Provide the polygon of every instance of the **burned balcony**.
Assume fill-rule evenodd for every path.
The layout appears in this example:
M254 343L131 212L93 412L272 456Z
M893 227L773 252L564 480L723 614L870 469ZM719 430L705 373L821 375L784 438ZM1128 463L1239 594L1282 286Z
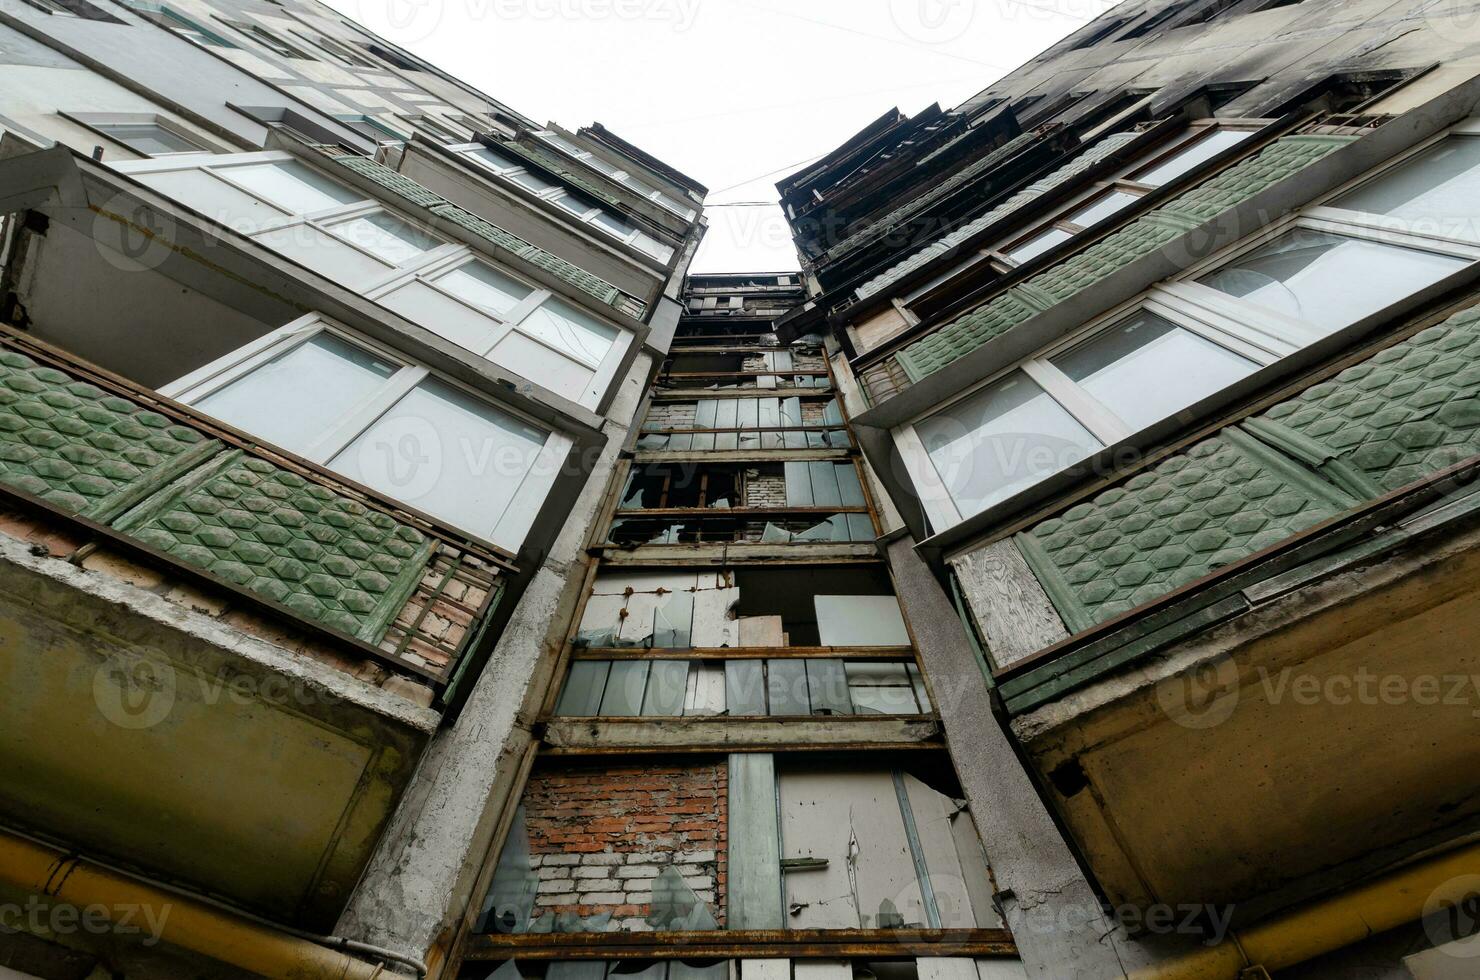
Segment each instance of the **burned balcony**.
M810 944L835 944L839 955L993 955L1007 938L991 901L991 884L972 820L948 765L880 752L867 759L849 755L810 760L760 753L672 758L618 765L552 760L535 769L520 803L465 956L470 962L509 958L568 959L573 948L601 937L604 950L684 949L690 956L744 955L744 943L764 935L770 955L788 942L781 929ZM866 829L856 819L870 813Z
M833 397L773 396L686 398L680 391L657 395L649 408L637 445L640 450L683 452L702 451L848 448L852 445L839 404Z
M699 351L689 350L673 353L666 370L656 383L659 389L760 390L830 388L830 378L821 349L800 347L782 349L741 347Z
M769 544L796 543L871 543L877 534L854 462L819 461L744 464L654 463L634 466L609 533L609 543L624 548L658 545L733 543Z

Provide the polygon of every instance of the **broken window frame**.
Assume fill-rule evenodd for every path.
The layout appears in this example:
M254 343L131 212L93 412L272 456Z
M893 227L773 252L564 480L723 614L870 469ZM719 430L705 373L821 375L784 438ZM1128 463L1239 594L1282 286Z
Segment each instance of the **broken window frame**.
M1276 219L1224 249L1192 265L1023 360L1010 364L892 430L892 436L913 487L934 532L942 531L1003 504L1060 471L1042 472L1007 496L967 513L951 494L916 427L1018 371L1022 371L1057 404L1101 443L1101 449L1125 443L1150 427L1133 428L1049 362L1052 358L1141 312L1150 313L1267 368L1306 347L1351 331L1354 323L1328 329L1201 284L1197 280L1293 232L1307 231L1408 249L1465 262L1433 282L1438 283L1480 261L1480 229L1472 225L1473 237L1468 240L1453 234L1430 234L1399 219L1341 208L1333 203L1344 194L1390 173L1450 137L1480 138L1480 116L1461 122L1374 167L1294 213ZM1431 285L1390 297L1388 304L1354 322L1397 316Z
M510 552L518 552L574 443L568 435L530 418L506 404L494 401L456 381L315 312L289 323L159 389L159 393L187 405L194 405L326 332L397 366L396 372L380 384L377 390L333 419L321 419L322 429L301 452L281 451L333 473L332 461L419 387L431 383L448 386L490 410L545 434L544 444L531 457L506 506L492 523L479 528L460 527L453 520L429 512L426 516L435 523ZM396 500L394 489L378 489L376 493ZM412 509L421 512L413 501L404 501ZM250 437L251 429L240 429Z
M573 658L548 714L549 719L607 721L658 717L709 720L720 718L764 720L840 717L927 717L935 713L922 674L912 656L874 656L863 659L832 655L701 658L638 656L588 656L586 652ZM772 711L772 665L787 665L786 673L794 665L803 671L808 712ZM695 669L704 666L722 666L727 706L719 711L690 710L688 702L694 697ZM648 709L655 665L683 665L685 690L675 710ZM646 671L635 711L614 713L603 710L607 704L606 691L618 663L624 665L624 672ZM732 684L753 684L763 709L761 714L734 714L728 697ZM906 710L884 711L873 709L856 691L890 691ZM869 668L901 667L899 683L882 683L882 675L868 676ZM598 707L592 714L570 709L593 703ZM754 665L756 670L742 669L737 665ZM743 703L750 704L757 699L750 695ZM846 710L837 710L846 698ZM755 673L751 681L741 675ZM834 688L817 691L830 683ZM776 648L778 654L791 648Z

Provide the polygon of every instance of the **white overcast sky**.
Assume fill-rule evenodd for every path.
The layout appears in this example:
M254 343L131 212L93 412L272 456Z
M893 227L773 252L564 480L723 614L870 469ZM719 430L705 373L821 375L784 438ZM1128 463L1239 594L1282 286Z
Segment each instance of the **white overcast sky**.
M333 7L527 115L573 128L596 121L709 187L708 234L692 271L781 271L798 267L779 207L717 207L735 202L776 201L775 181L832 149L894 105L911 114L937 102L949 109L1109 7L1111 0L586 0L326 0Z

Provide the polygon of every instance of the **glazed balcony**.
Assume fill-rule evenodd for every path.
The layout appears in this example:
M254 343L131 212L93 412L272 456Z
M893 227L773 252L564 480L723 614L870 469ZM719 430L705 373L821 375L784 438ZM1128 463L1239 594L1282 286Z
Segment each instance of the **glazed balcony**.
M1470 309L1391 345L1314 385L1052 515L951 560L990 655L1003 711L1044 793L1112 905L1195 904L1231 907L1243 923L1467 839L1480 824L1480 810L1466 774L1474 768L1474 632L1480 607L1480 521L1472 482L1480 467L1480 311Z

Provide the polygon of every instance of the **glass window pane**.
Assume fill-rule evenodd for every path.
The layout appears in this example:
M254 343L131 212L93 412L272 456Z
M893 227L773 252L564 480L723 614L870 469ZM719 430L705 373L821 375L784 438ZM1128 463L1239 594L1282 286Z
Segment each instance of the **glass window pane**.
M562 300L551 298L542 304L518 325L519 331L535 337L593 367L599 366L615 341L618 331Z
M1040 234L1005 254L1019 265L1023 263L1071 237L1070 233L1058 228L1053 228Z
M385 212L374 212L333 226L332 230L336 235L397 266L442 244L439 240L414 228L403 221Z
M557 182L548 180L543 177L528 171L511 175L510 179L522 186L537 193L542 193L560 186Z
M1134 430L1148 426L1256 371L1259 365L1202 337L1151 314L1141 313L1102 332L1053 360L1053 364L1117 414Z
M486 147L482 146L465 151L467 155L485 166L498 171L512 169L518 166L513 160Z
M98 128L112 139L146 155L154 155L202 151L202 147L157 124L151 123L105 125Z
M311 213L364 200L364 196L350 188L340 184L295 161L278 162L231 167L223 169L224 174L270 202L294 214Z
M499 315L505 315L527 297L534 290L498 270L479 262L472 262L454 269L435 279L438 286L450 293L474 305Z
M592 221L606 230L625 240L635 230L632 226L604 210L594 216Z
M461 529L488 536L497 526L546 441L547 434L440 381L430 380L415 388L330 462L332 469Z
M1139 199L1136 195L1115 191L1096 200L1087 206L1069 215L1066 220L1082 226L1088 227L1131 205Z
M556 203L562 208L578 216L583 216L598 206L593 201L582 196L570 193L565 193L556 199Z
M1156 186L1169 182L1252 135L1253 132L1219 129L1197 140L1148 170L1131 176L1132 180Z
M330 333L322 332L199 401L197 407L218 419L293 452L302 452L334 422L365 401L398 370L398 366Z
M1451 137L1406 163L1364 184L1334 201L1333 206L1402 218L1415 232L1475 240L1480 238L1480 228L1476 228L1476 219L1480 217L1480 137Z
M1306 230L1293 231L1200 279L1201 283L1285 315L1296 317L1329 333L1358 320L1450 274L1467 264L1463 259L1402 247Z
M1030 485L1089 456L1103 446L1046 393L1019 370L938 413L915 427L939 476L964 517L968 517Z
M665 264L673 257L674 249L643 233L639 233L631 244L644 253L654 257L659 261Z

